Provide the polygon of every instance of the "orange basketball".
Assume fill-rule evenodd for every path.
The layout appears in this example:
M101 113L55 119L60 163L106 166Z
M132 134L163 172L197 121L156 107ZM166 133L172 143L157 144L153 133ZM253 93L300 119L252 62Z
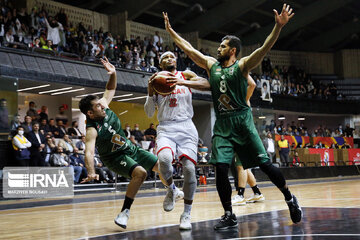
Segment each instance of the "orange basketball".
M167 83L167 78L172 77L173 77L170 72L166 71L160 71L153 80L153 88L155 92L161 95L169 95L174 90L175 86L171 87L171 85L174 83Z

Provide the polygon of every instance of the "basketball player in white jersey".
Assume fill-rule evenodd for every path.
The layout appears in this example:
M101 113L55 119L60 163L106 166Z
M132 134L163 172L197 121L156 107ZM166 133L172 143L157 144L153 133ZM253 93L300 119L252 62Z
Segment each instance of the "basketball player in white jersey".
M195 167L197 156L198 133L192 121L193 114L192 99L192 93L189 87L177 85L171 94L167 95L160 95L155 93L152 87L152 82L156 74L149 79L148 94L144 108L146 113L151 118L155 112L155 105L158 109L158 116L159 123L157 130L156 150L159 161L159 170L168 185L168 190L163 205L165 211L171 211L174 207L176 200L184 197L184 211L180 218L180 224L179 228L182 230L190 230L192 227L190 214L194 195L196 188L196 184ZM194 73L190 71L178 72L176 69L176 58L174 54L168 51L162 54L160 58L160 68L173 74L172 79L179 78L183 80L192 80L207 81L206 79L199 77ZM173 172L172 163L176 157L182 162L183 169L184 181L183 192L175 187L172 176Z

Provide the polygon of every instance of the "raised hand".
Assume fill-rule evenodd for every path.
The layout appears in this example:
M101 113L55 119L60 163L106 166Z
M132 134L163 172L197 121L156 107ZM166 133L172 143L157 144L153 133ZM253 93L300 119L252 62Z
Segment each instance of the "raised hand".
M167 12L162 12L164 19L165 28L168 32L169 30L170 28L171 30L171 27L168 16Z
M104 59L100 59L102 64L103 64L104 68L107 70L109 75L116 73L116 69L115 68L109 61L105 56Z
M282 27L293 17L295 13L291 12L294 10L291 8L290 9L290 5L284 4L281 12L280 15L278 13L276 9L273 9L275 16L275 20L276 24L277 24L281 27Z

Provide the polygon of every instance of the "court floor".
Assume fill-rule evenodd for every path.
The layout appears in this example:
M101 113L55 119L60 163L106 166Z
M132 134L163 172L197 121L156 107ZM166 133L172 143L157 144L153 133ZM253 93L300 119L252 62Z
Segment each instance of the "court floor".
M114 218L120 211L125 192L83 195L72 198L49 199L5 200L0 202L0 239L187 239L321 239L360 239L360 176L353 177L344 177L288 181L291 190L297 197L304 211L304 217L302 222L298 224L293 224L289 216L289 211L281 193L269 182L259 183L260 189L266 198L265 202L248 204L244 206L234 206L233 209L238 218L239 225L237 229L217 232L212 229L223 212L216 190L214 186L198 187L193 206L192 215L193 231L178 231L179 218L183 208L183 202L178 202L172 212L168 213L162 209L162 202L166 191L162 189L140 191L132 207L128 228L124 231L114 223ZM253 193L250 188L246 188L245 196L249 196Z

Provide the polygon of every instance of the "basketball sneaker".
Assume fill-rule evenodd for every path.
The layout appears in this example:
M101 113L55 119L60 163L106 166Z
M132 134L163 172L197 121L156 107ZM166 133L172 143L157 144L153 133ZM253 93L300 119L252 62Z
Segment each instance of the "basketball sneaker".
M233 203L231 204L235 206L240 205L245 205L246 203L246 199L242 196L238 195L234 195L236 196L233 196L231 202Z
M180 218L180 222L179 229L182 230L190 230L192 229L191 220L191 215L187 213L183 212Z
M169 188L166 195L164 200L163 205L164 210L168 212L168 211L172 211L174 207L175 203L175 201L182 199L184 196L184 195L183 191L182 191L176 187L172 190Z
M301 208L298 203L297 198L293 195L292 194L292 199L286 202L289 208L291 218L294 223L299 223L301 221L303 213Z
M225 215L222 216L219 222L219 223L214 226L214 230L223 230L231 228L236 228L238 225L237 219L235 215L236 214L231 214L228 212L226 212Z
M118 215L114 220L115 223L119 226L125 229L126 229L128 220L130 215L130 210L128 209L124 209L123 211L118 214Z
M253 196L246 200L247 203L251 203L264 201L265 199L265 197L261 194L256 193L256 194L253 195Z

